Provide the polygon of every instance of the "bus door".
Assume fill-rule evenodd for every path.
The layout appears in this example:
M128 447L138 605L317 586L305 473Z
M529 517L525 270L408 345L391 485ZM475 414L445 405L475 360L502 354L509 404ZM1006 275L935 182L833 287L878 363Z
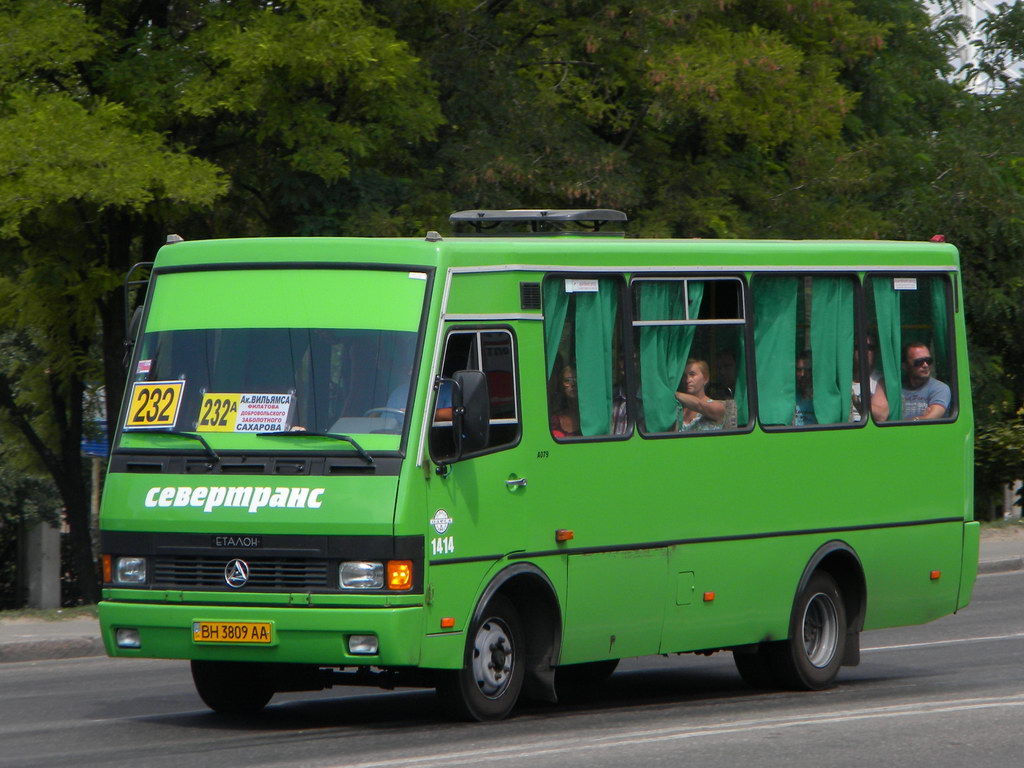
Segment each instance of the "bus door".
M457 630L467 627L474 606L471 602L480 584L502 558L525 548L523 517L527 502L525 455L520 445L522 436L518 382L517 338L510 327L450 327L446 335L440 373L442 381L432 398L433 417L428 440L432 466L441 468L429 480L427 495L426 555L430 565L431 600L427 621L427 632L438 630L440 618L455 617ZM459 371L481 371L485 375L490 408L488 435L484 446L450 464L444 460L456 454L452 417L452 376Z

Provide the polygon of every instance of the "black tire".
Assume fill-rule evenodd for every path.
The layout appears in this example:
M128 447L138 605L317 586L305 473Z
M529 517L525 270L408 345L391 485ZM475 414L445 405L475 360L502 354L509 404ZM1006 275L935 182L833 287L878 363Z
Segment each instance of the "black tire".
M555 686L559 695L570 694L591 688L603 683L613 674L619 663L618 659L606 660L562 666L555 668Z
M774 671L784 686L799 690L820 690L832 686L840 669L844 655L847 633L846 611L838 585L830 574L820 571L813 574L795 600L790 624L789 641L771 644L768 648Z
M769 643L761 643L753 651L733 651L733 657L735 665L743 681L752 688L761 689L774 689L780 687L780 682L775 670Z
M520 617L514 605L501 595L494 595L468 632L463 669L442 672L437 689L443 703L452 715L460 719L482 721L503 719L513 710L522 689L526 648Z
M263 709L275 693L274 687L263 673L262 665L257 663L241 662L227 662L192 660L191 665L192 676L197 693L206 705L215 712L226 715L247 715L256 713Z

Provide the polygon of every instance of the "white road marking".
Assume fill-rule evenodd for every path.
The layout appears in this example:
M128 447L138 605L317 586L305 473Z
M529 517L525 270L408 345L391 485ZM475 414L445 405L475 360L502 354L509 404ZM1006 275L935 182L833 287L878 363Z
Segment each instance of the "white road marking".
M644 744L790 728L849 723L859 721L956 713L974 710L1024 707L1024 693L999 697L970 698L854 709L818 714L733 721L705 726L638 730L625 730L614 735L541 741L534 744L517 744L466 751L434 752L429 755L413 755L353 764L333 763L338 768L392 768L399 766L422 768L437 765L476 765L486 760L517 760L565 754L577 755L591 751Z
M935 646L942 646L969 643L974 643L995 641L1024 638L1024 632L1003 635L989 636L933 641L862 648L862 652L897 650Z

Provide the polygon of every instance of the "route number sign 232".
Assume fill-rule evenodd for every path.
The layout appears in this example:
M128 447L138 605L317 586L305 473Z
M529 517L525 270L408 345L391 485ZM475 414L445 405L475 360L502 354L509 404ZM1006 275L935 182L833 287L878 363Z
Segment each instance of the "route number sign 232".
M177 421L184 381L160 381L156 382L135 382L132 387L130 403L126 416L125 428L148 428L173 427Z

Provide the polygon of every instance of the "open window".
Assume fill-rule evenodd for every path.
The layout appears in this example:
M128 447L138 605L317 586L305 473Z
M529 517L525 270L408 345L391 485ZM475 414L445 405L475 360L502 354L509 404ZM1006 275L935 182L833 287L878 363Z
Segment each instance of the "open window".
M624 356L622 347L621 300L622 279L616 277L588 278L551 276L543 282L544 325L547 371L550 432L556 440L627 435L632 428L627 405Z
M632 322L638 354L641 408L638 421L646 434L698 433L717 432L744 428L749 422L744 336L746 323L743 299L743 283L738 277L717 277L693 278L637 278L632 283L634 317Z
M866 280L866 295L869 345L876 340L877 348L872 364L874 376L881 382L889 404L888 422L912 423L954 417L956 411L955 358L951 328L951 292L949 275L871 275Z
M441 380L434 393L432 423L429 442L431 458L439 464L449 461L458 453L454 431L453 404L459 401L463 392L456 393L455 373L462 371L478 371L484 373L489 415L487 433L483 448L473 451L473 455L504 449L517 443L520 436L520 426L517 381L516 350L512 331L505 329L455 329L448 333L440 374Z

